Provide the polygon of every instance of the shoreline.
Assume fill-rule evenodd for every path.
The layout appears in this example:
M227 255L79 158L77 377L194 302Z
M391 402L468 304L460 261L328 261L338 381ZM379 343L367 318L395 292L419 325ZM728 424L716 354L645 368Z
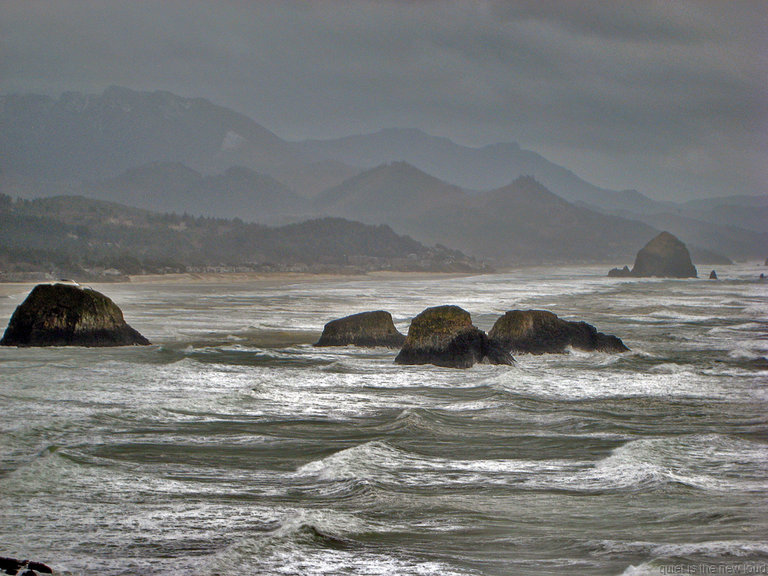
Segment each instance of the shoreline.
M208 284L223 284L252 283L267 284L272 286L305 283L340 282L375 280L419 280L445 278L457 278L478 275L478 272L437 272L374 271L360 274L340 273L342 274L295 272L221 272L157 274L128 276L128 279L114 282L83 282L83 286L98 286L98 290L108 294L110 286L143 285ZM38 284L53 283L57 281L23 281L21 282L0 282L0 297L7 297L24 292L28 292Z
M491 274L508 274L516 271L540 268L553 268L562 269L562 266L544 265L501 267L492 272L471 271L457 272L398 271L383 270L354 273L266 272L208 272L194 273L190 272L162 274L132 275L117 281L85 281L81 283L86 286L98 286L100 291L108 293L110 286L143 285L203 284L252 283L274 286L305 283L341 282L376 280L398 281L461 278ZM28 291L38 284L56 282L49 280L32 281L0 282L0 299ZM754 266L758 269L765 269L764 263L757 261L735 263L721 268L732 266ZM606 278L610 264L591 264L585 265L573 265L578 268L605 268ZM700 265L702 270L710 266ZM699 278L704 279L703 271Z
M360 274L338 273L275 272L267 273L252 272L198 273L183 273L130 276L128 282L118 282L114 284L133 284L137 285L156 284L162 285L183 284L259 283L273 285L309 283L342 282L373 280L415 280L445 278L456 278L477 275L469 272L430 272L374 271ZM109 284L98 284L105 286Z

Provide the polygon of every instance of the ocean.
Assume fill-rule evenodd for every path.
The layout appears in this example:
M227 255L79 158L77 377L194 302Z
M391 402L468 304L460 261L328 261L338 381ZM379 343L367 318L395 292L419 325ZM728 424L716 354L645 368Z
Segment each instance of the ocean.
M0 555L43 561L64 575L555 575L768 574L768 283L757 279L767 269L752 263L717 268L721 280L608 279L606 267L533 268L491 275L265 281L94 285L121 306L128 322L153 342L151 347L0 349ZM516 356L516 366L477 365L467 370L395 365L392 349L313 348L325 322L359 311L386 309L404 333L416 313L438 304L456 304L471 312L474 324L487 331L507 309L548 309L569 320L583 320L623 339L632 351L621 356L575 351L562 355ZM27 294L27 289L0 299L0 328Z

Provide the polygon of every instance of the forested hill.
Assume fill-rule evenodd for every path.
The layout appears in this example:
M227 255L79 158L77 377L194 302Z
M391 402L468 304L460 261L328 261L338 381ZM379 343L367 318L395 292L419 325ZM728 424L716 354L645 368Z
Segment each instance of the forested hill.
M386 225L373 226L338 218L322 218L280 227L273 227L233 220L158 213L75 196L16 201L0 194L0 280L13 280L67 277L90 279L118 278L131 274L195 271L261 271L362 272L374 270L470 271L483 269L483 265L459 252L440 246L429 248L409 237L399 235Z

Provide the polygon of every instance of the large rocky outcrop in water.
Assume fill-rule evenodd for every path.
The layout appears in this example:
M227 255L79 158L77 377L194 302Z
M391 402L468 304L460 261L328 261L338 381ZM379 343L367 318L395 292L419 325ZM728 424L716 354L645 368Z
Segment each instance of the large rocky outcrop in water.
M315 345L319 347L326 346L341 346L352 345L366 347L381 347L400 348L407 338L395 328L391 314L385 311L372 311L359 313L331 321L326 324L320 339Z
M652 276L682 278L697 277L697 271L691 260L690 254L685 244L676 237L668 232L662 232L642 248L637 254L632 272L634 276L641 277Z
M149 341L126 323L121 310L112 300L97 291L71 284L56 283L37 285L25 300L14 312L0 344L8 346L104 346L149 345Z
M637 254L633 268L630 272L626 266L622 269L615 268L608 272L609 277L660 277L683 278L697 278L697 271L691 260L691 256L685 244L669 232L662 232L646 244Z
M511 310L497 320L488 335L492 343L502 350L514 353L530 353L534 354L555 353L564 353L569 346L580 350L616 353L624 352L629 350L618 337L598 332L595 327L584 322L565 321L551 312L542 310Z
M477 362L486 361L496 364L513 364L513 359L509 354L500 350L491 343L487 335L472 324L471 317L468 312L457 306L446 305L428 308L415 317L411 323L405 343L394 361L399 364L432 364L440 366L456 368L468 368Z

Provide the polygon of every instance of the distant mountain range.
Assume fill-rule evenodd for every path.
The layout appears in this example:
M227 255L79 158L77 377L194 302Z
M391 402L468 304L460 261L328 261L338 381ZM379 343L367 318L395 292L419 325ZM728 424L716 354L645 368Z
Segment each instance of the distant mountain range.
M255 172L251 169L237 166L226 169L223 173L204 175L178 162L155 162L127 170L114 178L84 183L81 193L89 197L112 201L150 210L165 212L184 213L222 218L239 218L245 221L274 224L300 220L315 214L308 201L294 193L291 189L268 175Z
M718 252L737 258L764 258L768 254L767 203L763 197L733 197L679 204L655 201L635 191L613 191L594 186L567 169L513 143L471 148L412 129L391 129L372 134L322 141L288 142L243 115L201 99L182 98L167 92L138 92L113 86L100 95L66 93L57 99L33 95L0 95L0 191L13 196L83 195L158 211L231 218L264 223L287 223L321 215L341 216L377 224L384 223L423 242L440 242L501 263L614 260L627 258L663 227L693 246L700 259L723 261Z
M112 177L129 168L153 162L181 162L203 172L221 171L233 165L264 169L292 161L293 147L249 118L203 99L182 98L167 92L139 92L111 86L100 95L65 93L58 99L35 95L7 95L0 98L0 169L3 173L51 180L68 179L96 179Z
M446 138L434 137L416 129L386 129L374 134L347 137L333 140L312 140L296 144L298 150L308 155L313 161L334 160L349 165L370 168L387 162L406 161L418 168L441 179L469 190L488 190L503 187L520 176L528 175L533 176L546 187L570 202L611 210L655 211L659 204L634 190L617 191L600 188L583 180L570 171L531 151L523 149L516 143L501 143L478 148L461 146Z
M427 242L447 244L502 264L528 264L540 261L555 263L582 262L603 262L619 257L629 258L657 231L647 224L597 212L568 202L553 193L531 176L520 177L507 186L481 193L471 193L437 179L404 162L396 162L371 169L321 194L316 201L318 211L371 223L398 222L398 230ZM713 251L695 247L699 261L721 263L728 260Z

